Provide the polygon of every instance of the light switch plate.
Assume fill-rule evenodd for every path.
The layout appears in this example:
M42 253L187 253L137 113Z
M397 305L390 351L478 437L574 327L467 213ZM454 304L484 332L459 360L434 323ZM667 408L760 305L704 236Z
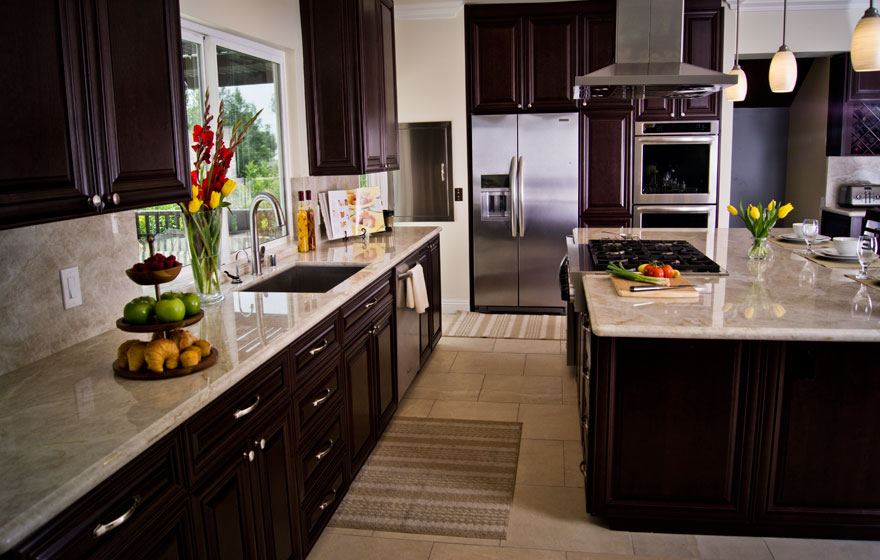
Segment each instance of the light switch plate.
M73 307L79 306L83 304L78 267L72 267L60 270L61 275L62 293L64 309L69 309Z
M454 188L454 201L463 201L463 189L461 188Z

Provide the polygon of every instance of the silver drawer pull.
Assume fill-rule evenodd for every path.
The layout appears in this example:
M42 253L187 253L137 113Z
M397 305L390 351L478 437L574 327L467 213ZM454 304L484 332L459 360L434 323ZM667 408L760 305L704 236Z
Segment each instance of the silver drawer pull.
M318 407L330 397L333 391L328 387L323 390L323 395L312 402L312 407Z
M137 507L141 502L141 497L137 495L133 497L133 504L127 511L117 518L105 524L98 524L93 531L94 537L100 537L110 531L120 526L133 516Z
M327 339L323 339L322 344L309 350L309 354L313 356L320 353L325 350L328 346L329 345L329 341Z
M333 447L335 443L334 439L329 439L327 443L327 447L323 450L315 455L315 458L320 461L328 454L329 454Z
M365 309L369 309L374 306L378 303L378 299L374 297L370 301L365 304Z
M257 394L255 400L253 404L245 408L236 410L233 414L234 419L239 419L251 413L258 405L260 401L260 396Z
M330 494L317 508L323 511L333 503L334 503L336 496L337 492L334 488Z

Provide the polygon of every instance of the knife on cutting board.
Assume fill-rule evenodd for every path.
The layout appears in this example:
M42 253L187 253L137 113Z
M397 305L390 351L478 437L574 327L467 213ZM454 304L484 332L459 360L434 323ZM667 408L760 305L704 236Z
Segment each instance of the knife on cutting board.
M630 286L629 289L630 292L640 292L651 291L666 290L684 288L693 288L694 286L690 284L683 284L685 285L667 286Z

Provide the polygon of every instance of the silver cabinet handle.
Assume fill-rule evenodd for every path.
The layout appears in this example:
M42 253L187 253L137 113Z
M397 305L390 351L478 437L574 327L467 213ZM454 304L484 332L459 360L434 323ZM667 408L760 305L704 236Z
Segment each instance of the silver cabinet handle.
M249 462L253 462L255 457L255 454L253 450L246 452L243 453L243 457Z
M111 203L115 205L119 205L121 198L119 194L120 193L114 193L111 195L109 194L105 197L108 203Z
M374 297L370 301L365 304L365 309L369 309L376 305L378 303L378 299Z
M312 402L312 407L318 407L328 399L332 395L332 390L328 387L323 390L323 395Z
M445 162L441 162L440 167L441 182L445 182L446 181L445 168Z
M532 104L530 102L527 106L527 108L532 108Z
M309 350L309 354L313 356L318 354L325 350L328 346L329 345L329 341L327 339L323 339L322 344Z
M320 504L318 508L323 511L328 507L335 501L337 493L336 489L332 489L329 496L325 498L325 500Z
M675 113L674 108L670 113L669 115L671 118L675 118Z
M134 514L136 509L141 502L141 498L138 494L133 497L133 504L127 511L117 518L107 523L97 525L93 531L93 535L97 538L118 527L130 519Z
M522 104L519 104L519 103L515 106L519 109L522 109Z
M518 212L519 218L519 236L522 238L525 234L525 211L524 188L524 156L520 156L519 160L518 177L518 184L519 192L518 196L519 204Z
M516 156L511 157L509 174L510 196L511 202L509 210L510 214L511 232L511 237L516 238L516 188L515 184L516 162Z
M96 194L94 195L88 199L88 203L92 206L96 208L101 208L103 205L103 201L100 195Z
M258 441L254 440L254 448L258 447L262 450L265 449L266 441L264 438Z
M239 419L251 413L258 405L260 401L260 396L257 394L255 400L253 404L245 408L236 410L233 414L234 419Z
M315 458L320 461L328 454L329 454L333 447L335 443L334 439L329 439L327 443L327 447L319 453L315 454Z
M683 109L680 113L680 117L685 117L686 115L685 111Z

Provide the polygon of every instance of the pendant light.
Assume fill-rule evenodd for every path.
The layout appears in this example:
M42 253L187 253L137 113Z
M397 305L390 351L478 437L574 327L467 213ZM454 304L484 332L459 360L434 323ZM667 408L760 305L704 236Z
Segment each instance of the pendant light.
M853 69L858 72L869 71L880 71L880 14L877 9L873 7L873 0L871 0L869 6L864 15L855 27L851 42L851 60Z
M738 77L738 83L725 88L725 95L727 100L734 102L742 101L746 98L747 90L747 76L738 63L738 47L739 25L740 0L737 0L736 24L735 35L735 59L733 68L727 74Z
M783 42L776 54L772 58L769 70L769 82L771 91L775 93L787 93L792 92L797 80L797 63L794 55L785 43L785 39L787 8L787 0L784 0L783 23Z

